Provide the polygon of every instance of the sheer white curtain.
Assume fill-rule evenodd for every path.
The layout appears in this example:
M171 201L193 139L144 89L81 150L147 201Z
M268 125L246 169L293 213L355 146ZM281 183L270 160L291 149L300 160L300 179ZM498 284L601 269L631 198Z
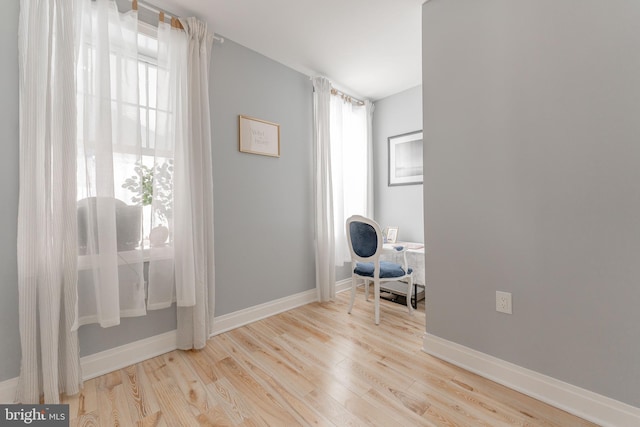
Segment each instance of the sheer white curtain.
M338 96L331 96L330 121L331 158L332 169L334 226L335 246L335 265L342 265L350 260L350 256L345 229L345 223L347 218L355 214L368 216L369 192L369 150L367 126L367 110L364 106L355 104Z
M368 159L367 174L368 178L367 189L367 209L364 215L370 218L375 218L374 205L374 177L373 170L374 172L373 159L373 116L375 109L375 104L368 100L364 100L365 104L367 127L367 141Z
M215 286L214 263L213 206L213 186L209 92L208 80L213 36L207 29L207 24L194 18L180 19L186 39L184 66L179 74L181 81L176 94L175 127L181 137L176 138L175 174L174 180L175 194L175 273L178 313L178 349L204 348L210 333L214 314L214 292Z
M340 266L351 259L345 232L346 219L350 216L356 214L367 216L372 214L371 148L372 144L370 132L373 104L366 101L364 106L354 104L349 100L337 95L332 94L331 82L323 77L316 77L312 79L314 90L314 173L316 252L316 285L319 301L329 301L335 297L335 266Z
M210 329L213 295L213 202L208 84L208 70L213 37L204 23L191 18L183 20L184 31L163 23L158 26L156 59L138 52L139 27L136 11L119 14L114 0L84 0L82 9L77 73L78 85L78 184L80 265L79 278L80 324L98 322L105 327L119 324L120 317L145 315L147 309L166 308L176 301L178 308L178 332L181 348L204 347ZM145 290L144 261L149 261L148 285Z
M143 272L143 253L139 251L142 210L142 201L133 202L140 195L122 187L125 177L137 175L135 168L141 164L137 34L138 30L137 13L120 14L113 0L81 1L82 9L79 18L79 39L77 69L77 96L78 118L77 147L79 248L82 259L79 274L80 324L97 323L104 327L119 325L121 316L136 316L145 314L145 294ZM126 259L118 252L130 249Z
M75 135L76 129L76 117L74 71L74 23L75 3L63 0L21 0L19 30L20 152L20 180L17 246L18 250L19 318L22 358L16 401L24 403L38 403L43 393L45 403L59 403L59 392L74 394L78 392L82 384L78 350L76 299L77 264Z
M76 394L82 385L77 335L78 325L95 322L105 326L119 325L120 317L143 315L149 309L166 307L178 301L178 343L181 348L202 348L206 343L213 319L214 285L212 171L208 88L209 62L213 36L203 23L192 18L183 20L184 32L160 25L161 48L155 66L151 57L142 62L138 50L139 35L136 11L120 14L114 0L21 0L19 40L20 94L20 190L18 240L19 303L22 362L17 401L36 403L44 393L45 403L58 403L59 393ZM149 258L148 295L143 274L143 262ZM156 97L149 95L153 76L157 77ZM151 221L143 225L145 209ZM179 249L174 265L174 246ZM152 111L157 124L149 122Z
M176 148L184 145L186 137L183 127L178 124L185 122L186 110L185 106L181 104L186 85L186 52L187 40L184 32L163 22L158 25L157 80L156 96L157 102L157 115L155 133L155 147L157 155L154 159L155 168L163 167L165 159L162 155L176 158ZM174 263L163 262L165 248L152 246L150 250L151 261L149 267L149 281L151 285L148 290L148 309L156 309L168 307L176 298L175 280L167 284L166 277L174 277ZM174 222L175 214L173 195L171 201L170 209L165 219L165 223L159 223L158 226L166 226L171 231L172 237L170 244L174 246L175 232ZM163 192L159 181L154 181L154 195L152 207L160 209L162 199L154 196ZM175 188L175 183L173 179L170 185L171 195ZM171 169L175 171L175 159ZM158 217L153 217L154 225Z
M314 164L315 238L316 286L319 301L323 302L335 299L335 248L333 198L332 165L332 154L330 136L331 83L328 79L321 77L312 78L314 90Z
M121 317L145 315L147 306L143 261L150 260L148 281L149 309L169 307L174 299L172 214L173 210L173 146L167 143L167 130L148 126L143 129L156 138L142 138L143 122L147 120L148 110L160 115L171 114L167 107L153 104L161 102L159 97L147 96L149 74L138 51L139 30L137 12L119 13L114 0L83 1L79 17L77 75L78 130L77 135L78 222L80 259L78 275L79 312L80 324L97 323L104 327L119 325ZM164 237L153 239L158 228L164 228ZM166 88L158 83L158 91L166 92Z

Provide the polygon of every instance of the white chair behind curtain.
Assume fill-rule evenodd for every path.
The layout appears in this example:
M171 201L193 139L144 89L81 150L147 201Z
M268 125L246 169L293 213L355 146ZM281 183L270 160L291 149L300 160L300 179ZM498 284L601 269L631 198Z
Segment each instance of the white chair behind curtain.
M82 385L77 334L76 267L77 262L75 137L76 123L74 72L74 3L62 0L21 0L20 5L19 40L20 140L20 179L17 246L18 250L19 318L22 358L16 401L24 403L38 403L43 392L45 403L59 403L59 393L76 394Z

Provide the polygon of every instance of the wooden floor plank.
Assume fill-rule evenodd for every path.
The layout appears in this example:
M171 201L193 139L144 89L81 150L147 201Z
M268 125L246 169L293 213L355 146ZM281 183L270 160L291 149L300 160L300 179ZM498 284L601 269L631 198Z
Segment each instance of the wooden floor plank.
M141 365L133 365L121 370L121 374L127 397L127 401L129 406L132 419L137 420L142 420L158 412L160 409L154 394L149 392L151 389L150 384ZM152 417L146 423L148 424Z
M240 425L254 417L254 414L249 405L240 394L226 378L220 378L220 379L206 386L211 396L215 398L226 417L234 425Z
M187 356L187 352L176 352L173 357L167 357L166 363L170 370L172 376L189 406L192 414L197 417L200 413L206 413L213 409L216 405L215 401L211 400L205 385L192 367Z
M265 380L271 376L254 363L250 358L237 344L227 337L221 336L217 341L219 345L223 345L232 356L228 357L217 363L225 378L242 394L243 398L256 408L259 416L269 425L298 425L293 414L288 412L276 396L272 388L265 386Z
M587 427L593 424L431 356L421 350L425 327L424 302L410 316L402 305L381 300L381 323L376 326L373 321L373 302L365 300L361 289L351 314L347 313L349 292L339 294L334 302L309 304L212 337L204 349L197 351L174 351L86 382L80 394L62 399L70 405L70 425L77 426L241 426L468 426Z
M317 409L327 419L337 426L367 426L366 422L346 409L345 405L347 398L338 400L320 388L308 394L304 399L308 405ZM340 386L334 383L334 393ZM344 388L343 393L354 394Z
M137 422L136 425L139 427L163 427L168 426L162 417L161 410L154 413L146 416Z
M313 390L314 386L303 374L304 367L289 354L288 354L279 347L271 345L259 339L256 335L252 334L250 329L239 329L230 332L230 336L239 346L243 347L246 351L260 367L263 371L268 371L271 376L275 377L287 388L293 390L296 394L303 395Z
M72 420L71 425L75 425L79 427L92 427L101 426L98 415L97 410L95 412L91 412L85 413L79 416L76 420Z
M170 380L163 380L152 383L152 388L162 409L160 415L166 424L170 426L197 426L198 424L189 407L184 396L181 395L181 391L174 381Z

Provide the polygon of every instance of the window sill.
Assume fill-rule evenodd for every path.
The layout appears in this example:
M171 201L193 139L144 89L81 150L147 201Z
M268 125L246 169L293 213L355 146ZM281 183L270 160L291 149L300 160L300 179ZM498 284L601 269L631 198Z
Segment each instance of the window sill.
M142 249L136 249L128 251L122 251L117 253L118 261L118 265L124 265L139 262L146 262L159 260L172 259L174 254L173 247L167 246L163 246L161 247L155 247L151 248L147 247ZM78 270L88 270L97 264L98 259L98 255L79 255L77 266Z

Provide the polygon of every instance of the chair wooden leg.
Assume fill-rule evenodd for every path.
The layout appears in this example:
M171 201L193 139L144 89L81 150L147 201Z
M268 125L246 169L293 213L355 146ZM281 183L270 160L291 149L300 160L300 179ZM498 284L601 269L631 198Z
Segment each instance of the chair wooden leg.
M380 320L380 284L379 280L374 280L374 300L375 324L379 326Z
M353 274L352 277L352 282L351 291L350 304L348 309L348 313L350 314L352 310L354 304L356 292L357 287L356 278Z
M413 287L413 278L414 277L410 276L408 282L408 289L406 299L407 308L410 315L413 315L412 297Z
M369 301L369 284L370 284L368 279L364 279L365 293L365 301Z

